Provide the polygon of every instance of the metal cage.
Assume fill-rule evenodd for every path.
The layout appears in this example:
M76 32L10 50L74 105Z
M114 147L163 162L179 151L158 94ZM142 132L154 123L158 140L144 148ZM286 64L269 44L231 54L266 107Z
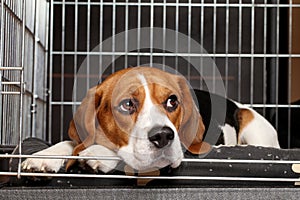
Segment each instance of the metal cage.
M299 37L296 26L300 10L299 1L259 0L156 0L85 0L1 0L0 31L0 137L1 145L21 145L21 141L28 137L37 137L55 144L67 138L67 129L73 113L80 103L80 99L74 101L73 96L79 86L73 83L79 80L83 83L80 87L86 90L110 73L123 68L148 64L170 66L187 77L193 87L204 89L203 76L213 83L222 82L225 86L228 97L251 106L267 118L279 130L283 130L280 136L281 146L286 148L299 147L299 133L294 131L292 126L297 125L297 115L292 113L300 108L299 104L293 102L300 98L297 78L300 74L297 64L300 60L300 51L296 48ZM157 35L153 32L154 28L173 31L187 37L187 47L182 49L175 35L174 43L176 47L174 52L154 48ZM201 57L211 57L221 74L221 79L217 78L213 69L206 75L199 73L189 61L202 59ZM140 48L144 38L138 34L135 49L129 49L128 33L134 29L139 30L149 27L148 48ZM201 45L206 52L193 52L189 47L193 40ZM115 36L124 33L125 40L123 44L116 43ZM164 31L159 37L164 45L169 40ZM18 171L9 175L21 175L20 165ZM108 45L104 46L98 45L108 41Z

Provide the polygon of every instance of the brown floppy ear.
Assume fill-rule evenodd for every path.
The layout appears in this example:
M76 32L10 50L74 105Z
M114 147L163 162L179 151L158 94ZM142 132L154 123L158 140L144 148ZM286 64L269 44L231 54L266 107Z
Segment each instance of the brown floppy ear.
M70 138L76 143L73 151L73 155L76 156L83 150L91 145L95 143L95 138L98 120L97 119L97 110L100 104L102 93L99 85L88 90L86 97L83 100L73 117L73 119L70 123L68 133ZM66 169L67 169L76 162L70 159L67 164Z
M181 126L179 132L179 136L182 143L188 151L194 154L200 154L208 152L211 148L211 145L203 141L203 135L205 131L205 127L203 123L202 118L195 104L191 94L190 89L186 81L182 76L178 76L178 83L181 90L181 101L180 103L183 109L182 114L182 119Z

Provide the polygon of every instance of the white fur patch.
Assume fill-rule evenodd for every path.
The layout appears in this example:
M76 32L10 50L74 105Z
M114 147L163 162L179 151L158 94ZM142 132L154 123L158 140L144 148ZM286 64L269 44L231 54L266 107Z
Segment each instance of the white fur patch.
M235 128L227 124L224 124L226 125L220 128L222 129L224 136L224 144L227 146L232 146L237 144L237 134Z

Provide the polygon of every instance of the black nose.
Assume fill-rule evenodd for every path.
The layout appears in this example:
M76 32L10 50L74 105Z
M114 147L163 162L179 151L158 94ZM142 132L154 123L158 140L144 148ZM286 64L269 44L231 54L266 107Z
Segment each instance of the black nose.
M168 127L154 127L149 131L148 136L149 141L150 141L158 148L162 148L169 144L174 138L174 133L172 129Z

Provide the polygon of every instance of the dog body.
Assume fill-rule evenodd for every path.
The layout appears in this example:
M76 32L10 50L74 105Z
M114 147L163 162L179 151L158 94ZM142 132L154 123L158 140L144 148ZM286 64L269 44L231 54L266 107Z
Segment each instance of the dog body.
M234 146L235 145L250 145L268 147L280 148L278 141L277 134L276 130L274 128L267 120L254 110L230 99L214 94L201 90L193 90L198 100L199 110L206 128L204 135L207 135L208 126L211 130L210 134L215 134L214 141L209 142L218 145ZM218 116L212 116L211 110L212 106L219 107L217 106L224 105L220 102L225 102L226 106L226 111L225 120L217 115ZM215 110L222 110L222 108L218 108Z
M162 168L169 165L174 168L179 166L183 158L183 148L193 154L200 154L208 152L211 147L208 143L204 142L203 138L206 132L205 127L206 120L202 118L200 114L205 100L200 100L203 96L198 93L200 113L194 101L189 87L185 79L181 76L168 73L155 68L145 67L137 67L122 70L113 74L100 84L90 89L70 124L68 133L72 141L58 143L48 149L35 153L39 155L112 156L117 156L128 165L137 170L146 170L156 168ZM264 119L253 110L246 108L241 108L237 103L233 119L236 124L232 127L229 123L217 124L225 132L231 132L233 128L238 134L235 144L249 144L279 147L273 127ZM28 158L22 164L23 170L50 171L57 171L67 160L63 159L38 159ZM96 171L108 172L116 167L120 160L89 160L85 162ZM68 160L67 169L76 161ZM231 140L225 139L225 143L234 144ZM261 132L258 127L266 127ZM261 134L256 134L257 130Z

